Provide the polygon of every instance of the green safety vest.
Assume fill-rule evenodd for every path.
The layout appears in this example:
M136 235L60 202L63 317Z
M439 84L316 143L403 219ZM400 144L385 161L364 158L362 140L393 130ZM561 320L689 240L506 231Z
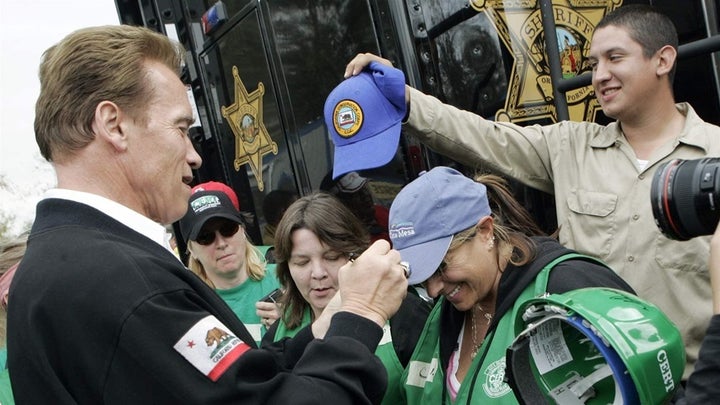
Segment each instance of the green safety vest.
M597 260L574 252L555 258L540 271L533 282L526 287L516 301L512 309L504 314L496 327L486 338L481 346L466 375L455 400L454 404L467 404L471 398L473 404L491 403L496 404L519 404L510 387L504 382L506 350L515 338L514 329L514 321L521 304L528 299L545 294L550 272L554 266L563 261L576 258ZM449 394L445 389L445 371L440 368L440 319L443 297L434 307L428 319L408 366L402 376L405 399L401 401L408 404L434 404L453 403Z
M391 333L390 324L388 320L383 328L383 335L374 354L381 360L388 374L388 384L381 404L386 405L394 405L402 403L402 396L401 377L403 372L403 368L399 359L394 349ZM280 319L277 326L274 341L277 341L285 337L293 337L304 327L311 323L310 309L306 308L303 314L301 325L293 329L287 329L285 323Z

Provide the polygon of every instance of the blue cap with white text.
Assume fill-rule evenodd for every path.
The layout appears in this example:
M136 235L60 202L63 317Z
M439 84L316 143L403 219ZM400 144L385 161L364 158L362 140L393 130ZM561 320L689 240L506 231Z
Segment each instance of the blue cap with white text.
M419 284L431 277L442 261L450 245L453 235L470 228L478 223L481 218L491 214L485 185L478 183L452 168L440 166L422 174L403 188L395 198L391 206L389 216L389 232L394 248L399 251L403 260L409 262L412 272L408 280L409 284Z
M394 156L398 146L402 121L406 113L405 92L405 78L403 72L398 69L375 62L371 62L366 70L341 82L327 97L324 107L324 118L335 147L333 173L332 178L335 179L348 172L368 169L386 165Z

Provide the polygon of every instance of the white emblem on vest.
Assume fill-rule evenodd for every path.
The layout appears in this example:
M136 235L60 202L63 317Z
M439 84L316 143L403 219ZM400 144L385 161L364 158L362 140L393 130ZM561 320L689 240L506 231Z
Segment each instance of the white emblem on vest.
M484 391L490 398L497 398L511 392L511 388L504 382L505 368L506 368L505 357L502 357L495 361L488 366L485 371L486 379L482 386Z
M407 385L423 388L427 382L432 382L437 371L438 367L438 359L433 358L430 363L419 361L411 361L408 366L408 376L406 382Z

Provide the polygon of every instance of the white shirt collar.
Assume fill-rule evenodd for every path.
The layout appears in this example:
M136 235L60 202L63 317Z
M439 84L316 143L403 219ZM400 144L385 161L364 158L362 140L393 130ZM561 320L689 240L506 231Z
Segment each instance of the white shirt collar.
M135 211L114 201L98 195L74 190L56 188L48 190L44 195L42 199L56 198L74 201L80 203L90 206L104 213L169 250L174 256L174 253L170 247L166 236L167 232L164 226L155 222Z

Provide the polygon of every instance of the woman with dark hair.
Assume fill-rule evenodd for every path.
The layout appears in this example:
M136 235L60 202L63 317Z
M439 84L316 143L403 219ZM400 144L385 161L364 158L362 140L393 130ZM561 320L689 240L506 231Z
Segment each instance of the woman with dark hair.
M370 238L367 230L354 214L336 198L326 193L316 193L300 198L289 207L278 225L275 236L276 272L285 293L281 300L284 310L280 319L272 326L263 339L263 344L294 336L301 328L309 324L327 309L332 310L328 305L338 291L338 269L361 253L369 246ZM399 403L400 377L414 349L416 342L429 311L428 305L413 293L407 295L396 315L385 326L383 339L375 352L382 361L388 373L388 385L383 402L390 405Z
M529 298L546 293L558 293L584 287L603 286L633 292L631 287L606 266L598 261L578 254L561 246L556 239L545 236L522 205L515 199L502 178L492 175L480 175L474 180L449 167L436 167L420 176L402 189L393 202L390 212L390 235L396 248L413 269L408 284L424 283L429 295L437 300L402 379L405 404L488 403L516 404L517 400L504 380L506 350L514 337L514 315L517 305Z

